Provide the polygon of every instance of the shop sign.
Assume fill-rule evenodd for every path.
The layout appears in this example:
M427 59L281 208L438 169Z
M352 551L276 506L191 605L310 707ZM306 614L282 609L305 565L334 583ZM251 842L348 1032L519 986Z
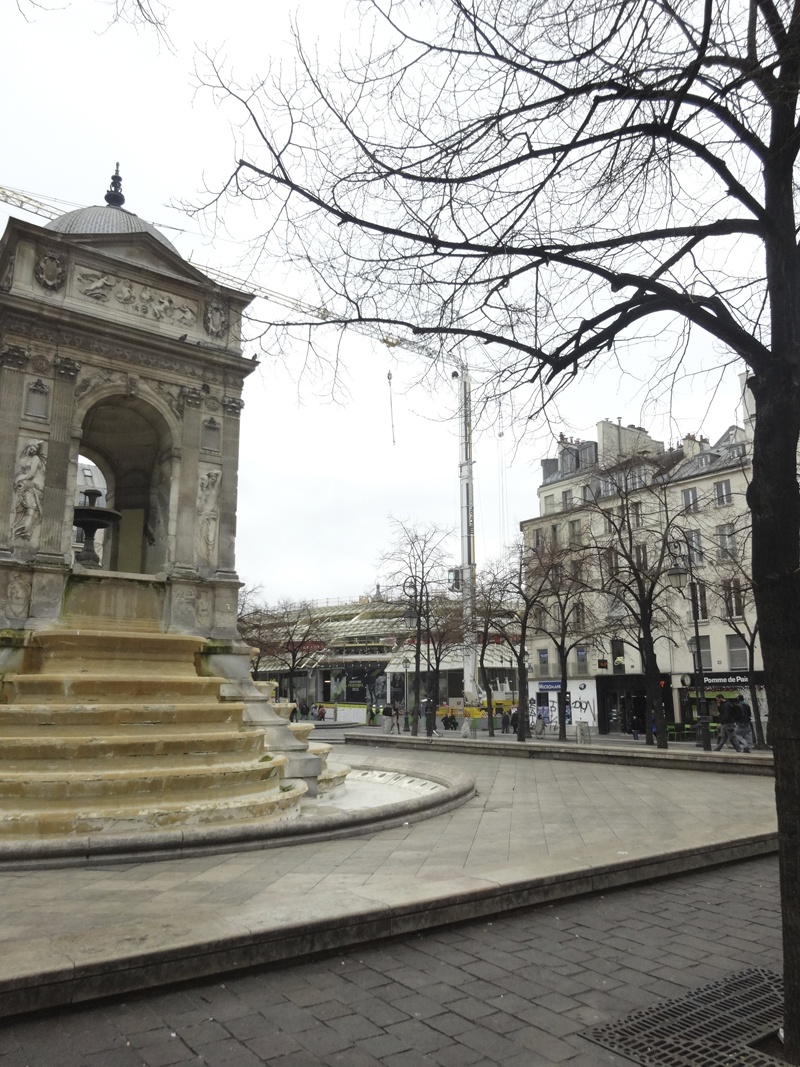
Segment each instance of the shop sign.
M539 691L560 691L561 687L561 681L539 681Z

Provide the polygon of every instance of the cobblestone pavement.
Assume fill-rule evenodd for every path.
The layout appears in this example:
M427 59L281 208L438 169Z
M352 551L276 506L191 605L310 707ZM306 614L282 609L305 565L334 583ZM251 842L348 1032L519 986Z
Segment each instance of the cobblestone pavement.
M0 1023L0 1067L168 1067L171 1063L196 1067L527 1067L561 1064L579 1067L630 1067L630 1062L593 1046L580 1036L580 1030L685 992L749 965L781 970L777 860L767 858L540 908L390 941L319 960L280 967Z

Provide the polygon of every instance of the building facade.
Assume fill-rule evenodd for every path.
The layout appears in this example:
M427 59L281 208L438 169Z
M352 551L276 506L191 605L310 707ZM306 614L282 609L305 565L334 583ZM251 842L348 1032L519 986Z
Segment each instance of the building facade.
M637 630L637 588L651 589L657 656L668 723L693 723L699 710L695 682L695 596L700 655L708 694L749 692L754 683L762 715L766 713L764 680L749 573L749 514L746 502L752 451L752 417L748 414L744 426L731 425L715 443L688 434L678 446L669 448L638 426L599 421L596 441L560 440L557 456L542 460L543 478L539 491L539 516L520 523L526 549L531 555L559 551L566 565L580 568L584 606L578 616L585 629L585 641L574 633L568 663L568 720L586 723L602 735L629 730L634 719L646 722L645 684ZM555 717L561 672L557 650L542 628L534 628L529 639L531 701L548 718ZM669 573L687 572L688 590L674 589Z

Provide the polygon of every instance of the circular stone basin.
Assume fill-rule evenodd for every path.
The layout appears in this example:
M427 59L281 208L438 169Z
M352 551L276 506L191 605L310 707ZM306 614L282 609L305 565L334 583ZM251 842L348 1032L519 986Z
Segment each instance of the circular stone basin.
M334 807L339 810L352 812L363 811L389 805L399 804L404 805L412 797L429 797L446 791L446 786L439 782L395 771L351 768L343 792L334 794L330 799L326 796L321 797L314 809L304 809L301 813L301 818L314 814L322 814Z
M302 803L299 815L280 821L258 821L122 833L95 833L67 838L29 838L16 842L0 843L0 869L28 869L34 867L55 867L166 859L212 852L236 852L308 843L378 832L442 814L465 803L475 795L475 780L466 773L441 767L425 768L424 773L390 757L349 759L351 768L344 790L337 788L332 794Z

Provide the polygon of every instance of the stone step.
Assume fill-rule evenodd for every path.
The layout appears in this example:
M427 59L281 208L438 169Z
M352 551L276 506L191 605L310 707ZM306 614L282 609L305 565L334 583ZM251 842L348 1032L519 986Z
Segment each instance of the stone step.
M188 734L183 728L143 726L138 728L124 727L106 728L101 735L74 727L56 732L49 728L11 728L0 725L0 775L10 761L44 761L81 759L164 758L211 756L229 757L231 753L255 753L261 755L263 730L255 729L221 728L209 730L195 730Z
M216 701L168 703L159 702L143 703L126 701L117 703L26 703L0 704L0 727L19 726L43 727L55 726L60 730L72 726L83 728L102 725L108 727L132 725L183 725L198 724L205 730L210 723L222 726L243 723L244 703L220 703Z
M270 779L278 780L286 758L277 756L266 762L257 760L217 762L211 757L198 757L194 761L160 762L158 767L140 759L82 760L79 767L67 761L10 761L3 766L0 778L0 801L30 800L40 805L60 803L94 803L101 798L114 798L118 803L127 804L130 798L174 798L183 793L208 793L209 797L232 795L268 787Z
M89 701L96 703L118 703L126 700L153 703L164 703L184 699L218 701L221 682L221 678L192 676L178 677L140 673L62 673L47 674L13 674L5 676L3 688L6 703L38 703L51 701L59 703Z
M252 819L279 818L296 807L298 801L307 790L306 783L293 779L274 788L256 790L227 798L218 796L211 798L202 793L188 794L177 801L170 800L120 804L118 797L107 803L48 806L41 804L18 807L0 800L0 816L5 840L21 842L38 838L80 834L125 833L140 833L144 830L163 830L173 827L236 823L246 824Z

